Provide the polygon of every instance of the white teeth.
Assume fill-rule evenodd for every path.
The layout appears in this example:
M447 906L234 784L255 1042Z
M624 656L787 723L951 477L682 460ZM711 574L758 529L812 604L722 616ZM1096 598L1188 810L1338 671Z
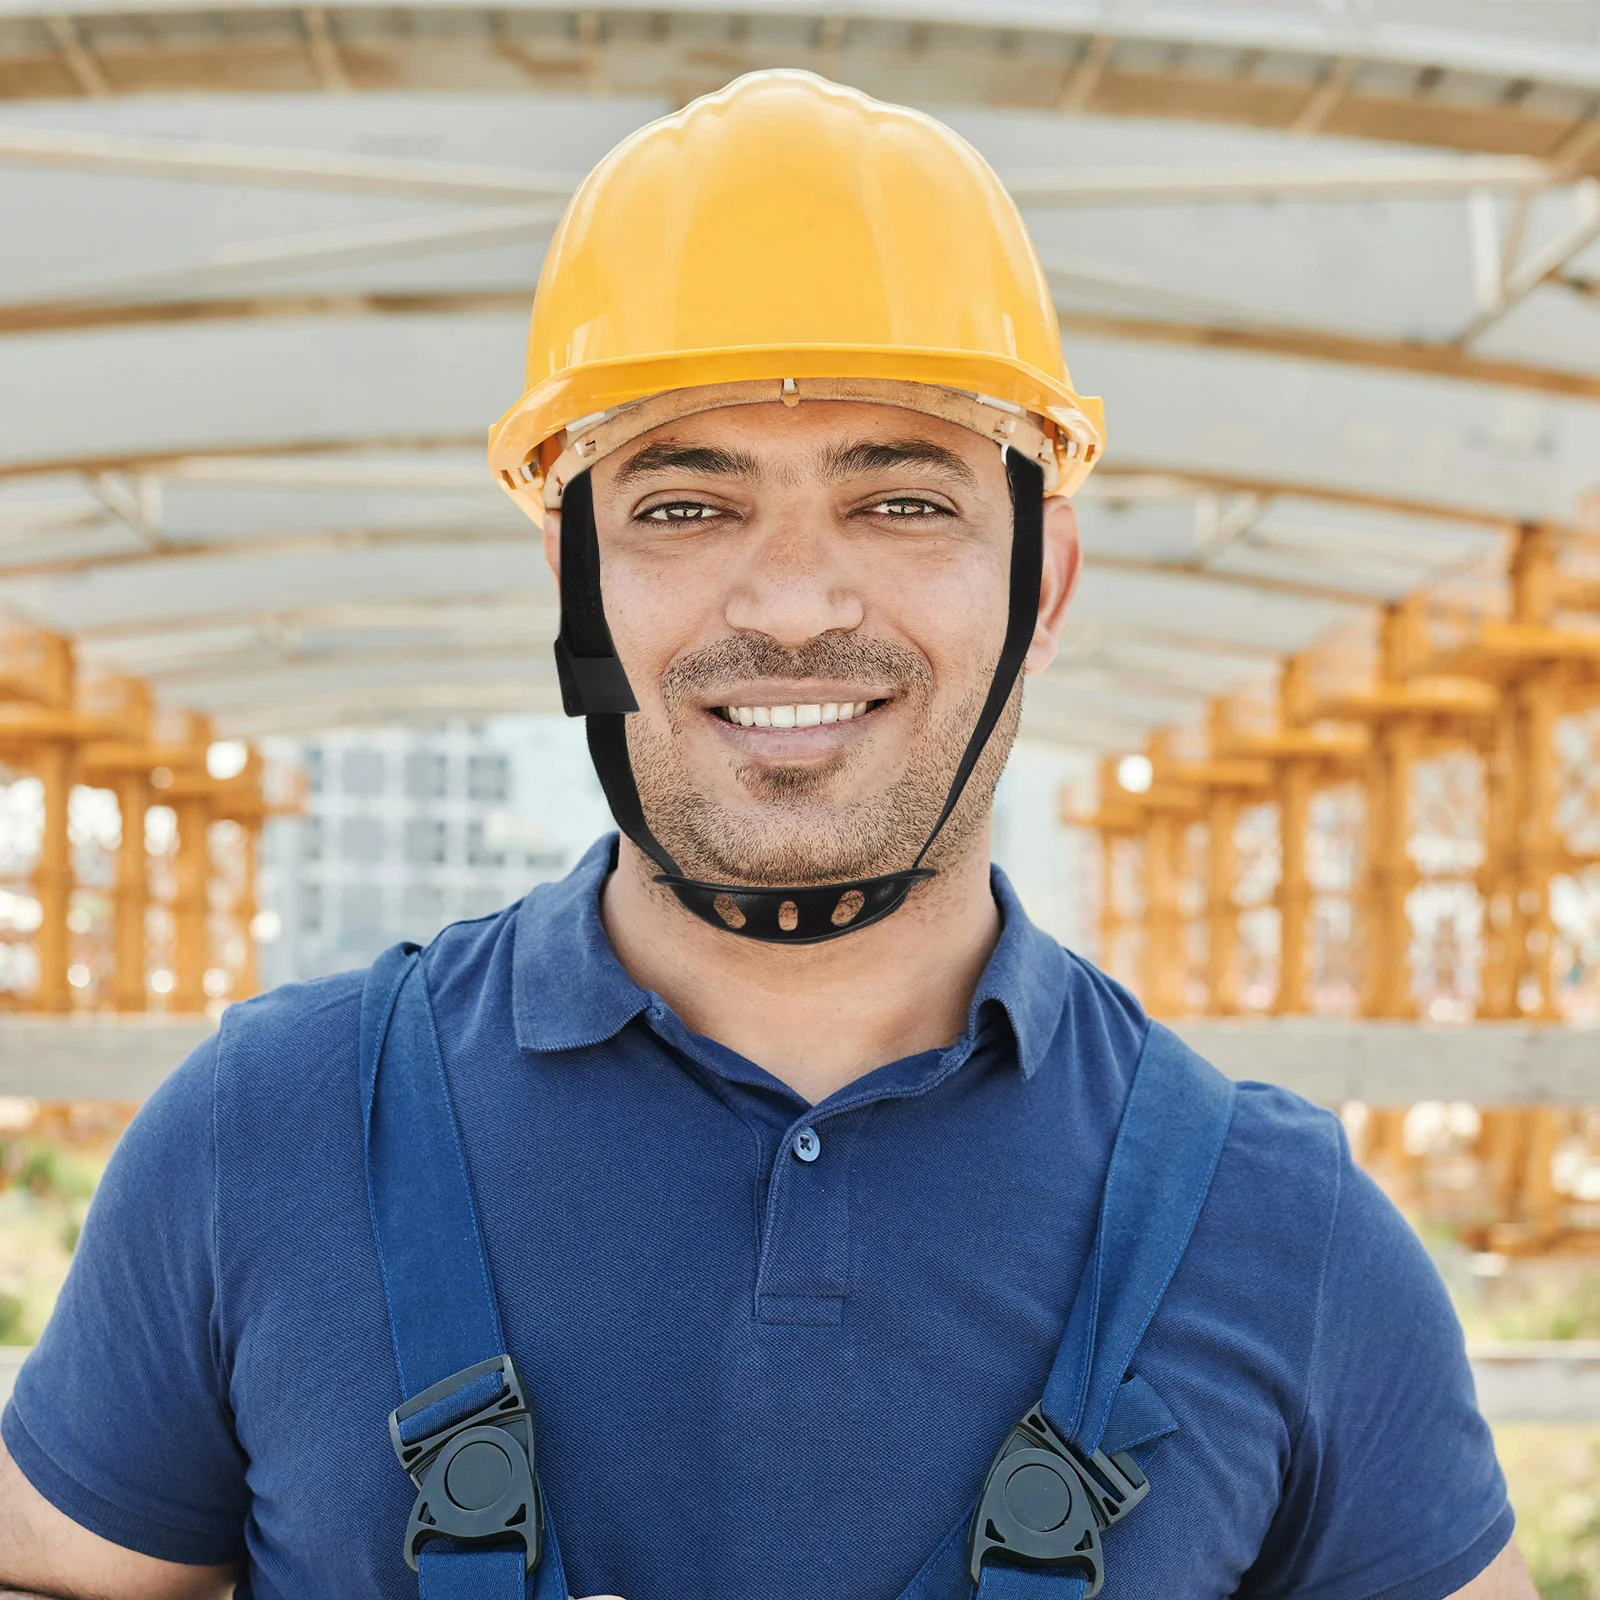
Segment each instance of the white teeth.
M834 702L771 706L725 706L719 709L729 722L746 727L806 728L851 720L867 711L870 701L855 702Z

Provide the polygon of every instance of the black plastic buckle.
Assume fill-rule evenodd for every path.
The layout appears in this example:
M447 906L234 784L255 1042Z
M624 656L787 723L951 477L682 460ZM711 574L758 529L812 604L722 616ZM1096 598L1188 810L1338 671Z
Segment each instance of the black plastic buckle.
M417 1550L430 1539L445 1538L469 1545L520 1538L525 1552L525 1571L532 1571L540 1561L544 1512L536 1475L532 1416L517 1369L508 1354L463 1369L405 1402L389 1416L389 1432L397 1457L419 1490L406 1533L403 1554L412 1571L418 1570ZM499 1392L486 1403L409 1444L402 1436L403 1424L422 1411L451 1397L472 1383L497 1372L502 1380Z
M1097 1449L1087 1460L1053 1430L1037 1405L1010 1432L989 1468L969 1533L968 1562L972 1583L979 1584L984 1561L992 1557L1025 1568L1058 1570L1083 1576L1087 1580L1086 1600L1098 1595L1105 1575L1100 1535L1148 1495L1150 1485L1126 1451L1109 1457Z
M627 714L638 711L637 702L619 659L615 655L585 656L574 654L562 633L554 642L554 653L564 712L569 718L597 714Z

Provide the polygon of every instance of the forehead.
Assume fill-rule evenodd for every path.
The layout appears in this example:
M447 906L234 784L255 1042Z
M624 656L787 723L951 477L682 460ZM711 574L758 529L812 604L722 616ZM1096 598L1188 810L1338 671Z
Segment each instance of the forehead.
M694 471L691 460L677 460L678 451L716 452L737 458L745 476L774 475L838 478L842 454L858 445L908 446L903 458L893 460L894 467L969 479L975 484L1004 484L1004 470L996 443L952 422L899 406L851 401L803 401L792 408L775 402L723 407L676 419L633 440L595 465L594 476L603 484L637 480L646 473ZM866 451L842 463L856 473L888 464ZM726 474L727 466L709 469Z

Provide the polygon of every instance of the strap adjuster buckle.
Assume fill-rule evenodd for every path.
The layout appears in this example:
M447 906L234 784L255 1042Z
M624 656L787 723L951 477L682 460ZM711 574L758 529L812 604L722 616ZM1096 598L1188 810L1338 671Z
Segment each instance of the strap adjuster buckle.
M1061 1438L1035 1405L1009 1433L989 1468L969 1533L968 1562L972 1583L979 1584L984 1561L989 1558L1031 1569L1058 1570L1081 1575L1087 1582L1085 1600L1093 1600L1103 1584L1104 1566L1100 1535L1148 1495L1149 1483L1126 1451L1109 1456L1098 1450L1086 1458Z
M536 1475L532 1415L512 1357L504 1354L459 1371L408 1400L389 1415L389 1433L398 1459L419 1490L406 1533L402 1554L414 1572L420 1547L435 1537L470 1545L518 1538L523 1544L526 1572L537 1567L541 1553L544 1513Z

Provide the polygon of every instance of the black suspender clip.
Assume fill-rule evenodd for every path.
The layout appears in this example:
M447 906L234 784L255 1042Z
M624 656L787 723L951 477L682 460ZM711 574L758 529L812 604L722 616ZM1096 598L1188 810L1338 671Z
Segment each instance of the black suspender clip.
M422 1391L390 1414L389 1431L397 1457L420 1491L407 1528L403 1553L410 1568L418 1570L418 1550L432 1538L449 1539L466 1546L520 1539L528 1572L539 1564L545 1515L534 1469L533 1421L519 1374L509 1355L501 1355L467 1368Z
M969 1533L968 1558L971 1581L978 1585L986 1558L1031 1569L1055 1570L1080 1575L1086 1580L1085 1600L1093 1600L1100 1590L1104 1575L1100 1535L1142 1500L1150 1485L1130 1455L1123 1451L1109 1457L1098 1449L1086 1458L1058 1435L1037 1405L1011 1430L988 1471Z

